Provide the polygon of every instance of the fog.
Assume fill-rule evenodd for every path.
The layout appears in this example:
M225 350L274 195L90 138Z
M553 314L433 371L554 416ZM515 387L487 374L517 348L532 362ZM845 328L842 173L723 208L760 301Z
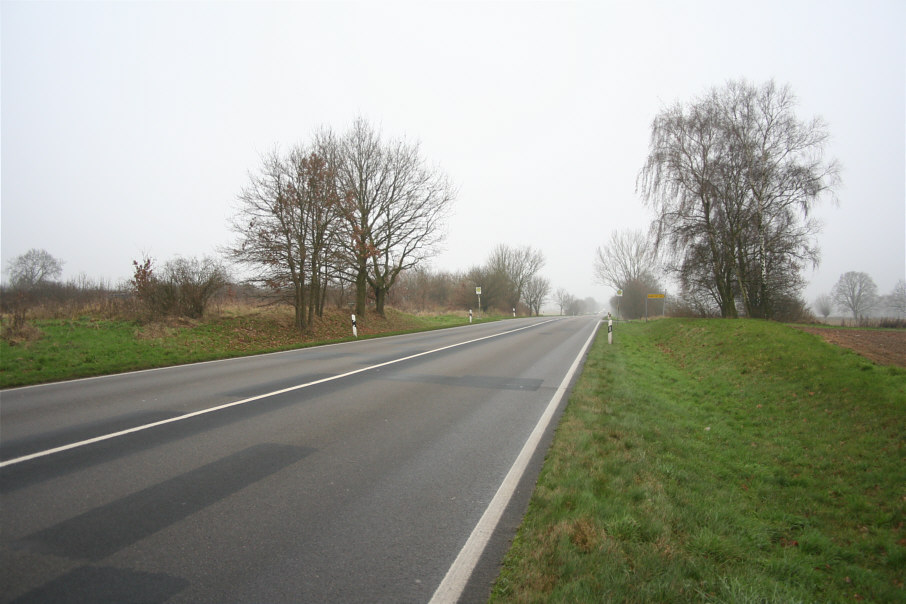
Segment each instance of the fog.
M314 130L325 125L342 132L360 115L380 127L386 136L420 141L424 156L448 173L459 188L444 250L432 262L435 269L459 271L483 262L497 243L540 248L548 259L542 274L577 297L606 301L614 292L593 282L593 253L616 229L647 228L651 215L635 191L636 179L647 153L651 122L660 109L735 79L791 85L799 100L799 117L823 116L833 137L826 151L843 165L839 205L820 204L822 263L807 273L806 300L829 291L842 273L853 270L870 273L884 295L906 274L906 40L904 2L783 2L757 3L590 2L162 3L2 2L0 257L3 263L31 248L42 248L64 261L64 280L81 274L114 282L130 277L132 260L148 254L158 259L213 254L233 239L227 222L236 210L236 198L263 153L307 141Z

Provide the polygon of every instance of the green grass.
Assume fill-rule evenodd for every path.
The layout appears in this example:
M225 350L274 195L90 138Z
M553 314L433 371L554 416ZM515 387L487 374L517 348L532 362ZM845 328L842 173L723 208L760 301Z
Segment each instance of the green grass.
M526 515L492 593L493 602L769 602L906 601L906 369L878 366L851 352L828 345L815 336L778 324L760 321L664 320L618 327L611 347L604 336L597 338L559 426Z
M12 345L7 340L0 340L0 388L19 386L277 351L353 339L348 313L326 313L313 333L300 334L291 327L291 313L264 312L235 315L226 314L203 322L178 322L143 324L131 321L104 320L88 317L30 321L32 339ZM422 316L407 315L389 309L385 320L369 315L368 322L359 322L359 339L468 324L468 318L452 315Z

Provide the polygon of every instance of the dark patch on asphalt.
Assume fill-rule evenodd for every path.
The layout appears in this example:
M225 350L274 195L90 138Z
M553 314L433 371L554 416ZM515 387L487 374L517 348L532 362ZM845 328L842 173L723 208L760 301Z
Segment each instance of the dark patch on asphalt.
M299 461L315 450L307 448L273 444L264 444L255 446L89 511L24 538L20 544L28 550L76 559L100 560L169 526Z
M302 403L308 398L308 388L270 396L254 402L221 409L152 428L26 461L0 469L0 493L10 493L28 486L44 482L77 470L93 466L135 452L157 448L167 443L193 437L204 432L221 428ZM182 415L187 412L175 413L173 417Z
M14 604L20 604L44 602L124 602L154 604L165 602L189 586L188 580L166 574L141 572L127 569L107 567L81 566L14 600Z

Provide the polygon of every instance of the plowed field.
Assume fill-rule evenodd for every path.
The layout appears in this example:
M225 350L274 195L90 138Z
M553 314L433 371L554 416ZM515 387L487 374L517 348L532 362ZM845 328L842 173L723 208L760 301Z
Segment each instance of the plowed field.
M879 364L906 367L906 330L850 329L843 329L797 326L801 330L820 335L823 339L833 344L847 348Z

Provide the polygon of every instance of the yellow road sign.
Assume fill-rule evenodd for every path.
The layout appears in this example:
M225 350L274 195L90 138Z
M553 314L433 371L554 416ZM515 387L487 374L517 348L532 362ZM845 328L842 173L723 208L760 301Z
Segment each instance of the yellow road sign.
M665 294L649 294L648 293L647 298L652 299L660 299L665 298Z

